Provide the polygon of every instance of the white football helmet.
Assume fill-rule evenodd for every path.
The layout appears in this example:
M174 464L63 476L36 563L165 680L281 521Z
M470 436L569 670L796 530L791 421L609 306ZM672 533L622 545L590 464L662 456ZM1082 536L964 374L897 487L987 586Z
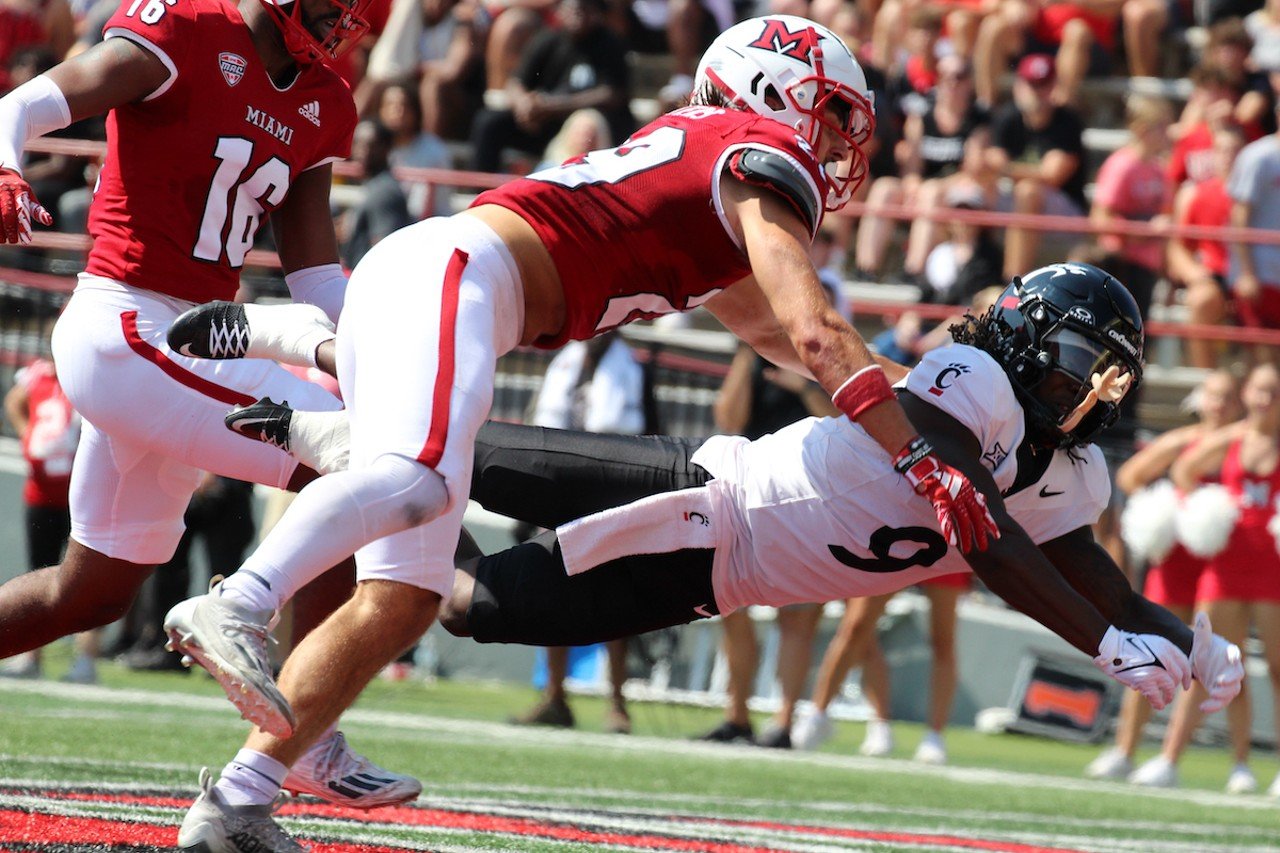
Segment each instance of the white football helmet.
M695 93L712 85L734 107L777 120L793 128L816 148L823 126L836 131L850 145L851 157L828 171L827 210L834 211L846 204L867 175L868 162L863 146L875 130L873 98L863 72L844 42L827 28L798 16L770 15L739 22L718 36L702 57L695 77ZM827 113L834 112L838 122Z

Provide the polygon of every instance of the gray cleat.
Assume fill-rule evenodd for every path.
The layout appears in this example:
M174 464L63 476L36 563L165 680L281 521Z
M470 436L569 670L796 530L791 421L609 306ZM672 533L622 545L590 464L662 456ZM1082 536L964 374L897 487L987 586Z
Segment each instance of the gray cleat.
M213 787L213 779L207 768L202 768L199 777L201 793L185 816L178 834L178 849L203 853L306 853L306 849L288 836L271 816L283 797L278 797L274 803L251 806L230 806Z
M287 738L292 735L296 721L289 703L275 683L267 651L269 631L275 614L268 611L254 611L220 596L220 585L214 585L208 594L192 598L175 605L165 617L164 628L170 639L165 648L181 653L210 672L245 719L277 738Z

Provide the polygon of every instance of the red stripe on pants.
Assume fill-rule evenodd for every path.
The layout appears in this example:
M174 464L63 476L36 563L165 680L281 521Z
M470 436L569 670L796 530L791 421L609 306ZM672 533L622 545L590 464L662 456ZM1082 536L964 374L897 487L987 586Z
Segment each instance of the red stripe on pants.
M137 329L137 311L128 311L121 314L122 329L126 342L133 351L154 364L174 380L202 394L225 404L246 406L255 402L254 398L219 385L193 373L171 360L166 354L143 340Z
M418 456L418 460L433 469L441 460L448 437L451 392L455 371L456 326L461 278L470 255L456 248L448 263L444 277L440 317L438 364L432 399L432 417L428 435L423 449Z

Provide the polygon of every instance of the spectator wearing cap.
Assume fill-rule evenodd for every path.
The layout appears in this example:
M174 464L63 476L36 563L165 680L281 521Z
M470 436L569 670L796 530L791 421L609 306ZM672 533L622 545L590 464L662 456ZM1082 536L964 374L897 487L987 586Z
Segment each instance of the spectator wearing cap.
M999 209L1023 215L1081 216L1087 208L1084 193L1082 122L1074 108L1054 103L1051 97L1056 78L1053 58L1044 54L1033 54L1023 58L1018 65L1013 91L1013 102L1002 108L993 119L992 144L985 152L986 166L1001 181ZM1011 226L1007 231L1004 272L1006 280L1034 267L1041 237L1040 230Z
M962 57L950 54L937 62L937 87L933 95L921 104L922 110L907 115L903 137L895 149L901 177L886 175L875 180L868 198L869 205L902 204L916 208L922 212L940 207L947 188L957 175L967 171L976 180L982 171L982 152L990 142L989 114L974 102L971 64ZM872 214L863 215L859 225L856 254L860 268L870 275L880 274L896 221ZM910 279L922 274L926 256L942 236L940 224L926 217L917 217L912 222L903 269Z
M1056 85L1053 98L1057 103L1072 104L1077 100L1081 83L1088 73L1104 73L1109 69L1111 56L1115 47L1117 20L1124 0L1080 0L1076 2L1041 3L1036 0L1005 0L997 12L986 17L979 26L975 55L977 75L977 94L980 101L993 106L999 99L1001 78L1015 56L1047 54L1056 64Z
M1280 231L1280 133L1273 133L1246 145L1237 156L1227 183L1227 191L1233 201L1230 221L1233 226ZM1233 241L1230 245L1230 277L1237 317L1244 325L1252 327L1280 328L1280 245L1251 244Z
M1172 197L1171 186L1165 171L1164 160L1169 147L1168 130L1171 120L1171 107L1164 98L1136 95L1129 99L1126 108L1130 140L1106 158L1097 176L1090 218L1099 229L1098 244L1116 259L1112 270L1133 294L1144 317L1148 314L1154 285L1164 269L1165 239L1122 235L1109 229L1116 221L1160 223L1166 221Z
M1208 42L1204 51L1203 62L1222 71L1229 82L1240 94L1231 117L1254 138L1276 130L1274 110L1276 99L1271 87L1268 74L1251 66L1250 57L1254 43L1241 18L1233 17L1219 22L1210 27Z
M1224 241L1213 239L1175 237L1168 242L1167 275L1174 285L1185 288L1185 302L1190 322L1197 324L1219 324L1226 316L1228 285L1228 249ZM1199 183L1184 185L1177 193L1174 204L1174 220L1179 225L1221 227L1229 224L1233 202L1226 189L1226 183L1236 157L1244 144L1243 132L1233 123L1216 130L1213 137L1214 174ZM1215 342L1201 339L1190 339L1185 342L1187 361L1193 367L1212 369L1217 366L1220 346Z

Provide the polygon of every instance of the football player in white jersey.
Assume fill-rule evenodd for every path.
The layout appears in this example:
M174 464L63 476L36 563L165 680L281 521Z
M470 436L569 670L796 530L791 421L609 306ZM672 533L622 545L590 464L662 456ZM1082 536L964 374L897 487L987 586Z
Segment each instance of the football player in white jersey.
M478 435L471 497L489 509L552 530L527 543L461 563L440 620L450 632L482 641L548 645L586 644L684 623L754 604L775 606L887 593L934 576L972 569L991 590L1092 657L1100 669L1162 708L1195 676L1211 693L1204 710L1219 710L1239 692L1244 673L1239 649L1213 633L1202 615L1193 629L1138 594L1089 531L1108 501L1110 486L1102 454L1090 441L1117 418L1120 400L1141 381L1143 332L1137 305L1119 280L1085 264L1054 264L1012 282L989 312L952 329L958 344L931 352L897 383L899 400L927 439L982 490L1002 531L986 551L961 554L940 537L928 511L861 428L844 418L808 419L757 440L717 435L703 442L667 437L608 436L490 423ZM293 437L293 451L313 456L318 450L298 446L334 415L258 405L276 417L277 440Z

